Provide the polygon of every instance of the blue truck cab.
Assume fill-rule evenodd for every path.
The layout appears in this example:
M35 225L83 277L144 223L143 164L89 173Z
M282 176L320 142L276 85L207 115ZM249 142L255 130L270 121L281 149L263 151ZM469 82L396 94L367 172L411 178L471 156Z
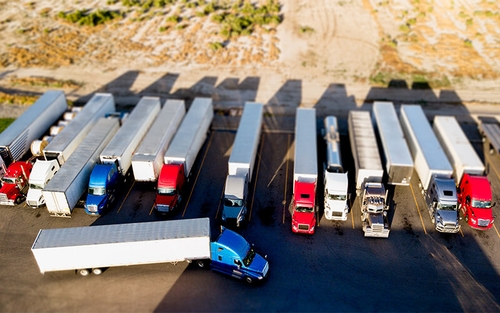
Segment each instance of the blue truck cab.
M113 201L117 183L118 183L119 175L116 164L96 164L91 174L89 182L87 200L86 199L85 210L88 215L101 215L109 206Z
M263 257L256 253L251 245L241 236L235 232L222 227L222 231L217 240L210 243L211 257L210 268L215 271L226 274L238 279L243 279L250 284L256 281L261 281L267 277L269 266L268 261Z

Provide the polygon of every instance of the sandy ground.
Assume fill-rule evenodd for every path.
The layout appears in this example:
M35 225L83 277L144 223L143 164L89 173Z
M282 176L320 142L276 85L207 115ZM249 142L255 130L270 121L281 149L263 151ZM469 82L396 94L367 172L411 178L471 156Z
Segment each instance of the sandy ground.
M138 7L124 7L120 2L83 0L77 1L45 0L41 1L0 1L0 91L13 94L21 91L42 92L51 87L14 83L15 79L38 76L79 82L80 86L63 87L70 99L83 101L96 91L112 92L123 103L133 103L141 94L189 98L197 95L212 96L217 106L240 106L244 100L255 100L279 107L316 106L331 102L352 102L358 105L377 98L399 101L430 101L477 103L497 103L498 98L500 51L497 47L500 40L500 6L496 1L463 0L459 1L295 0L280 0L282 23L256 29L252 34L226 40L218 34L218 26L208 17L199 17L204 5L189 8L187 4L200 1L186 1L144 12ZM57 17L58 13L93 8L126 11L124 17L96 27L77 26ZM166 21L174 14L183 19L173 26ZM214 52L209 45L221 41L225 47ZM388 85L402 88L384 90ZM447 97L450 89L453 96Z

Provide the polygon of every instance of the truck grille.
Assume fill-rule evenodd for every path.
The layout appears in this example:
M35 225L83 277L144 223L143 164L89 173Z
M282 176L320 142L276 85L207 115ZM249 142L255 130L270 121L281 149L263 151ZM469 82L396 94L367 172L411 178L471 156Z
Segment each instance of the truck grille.
M343 213L343 212L332 211L331 214L332 217L342 217Z
M87 205L87 210L92 213L97 213L98 209L97 205Z
M384 228L384 226L380 224L372 224L372 231L375 232L383 232Z
M490 221L489 219L478 219L478 226L485 227L489 225Z
M440 231L438 232L449 233L455 233L459 231L460 227L459 225L455 224L448 223L443 225L439 224L436 225L436 230Z
M299 230L309 230L309 226L306 224L299 224L298 227Z

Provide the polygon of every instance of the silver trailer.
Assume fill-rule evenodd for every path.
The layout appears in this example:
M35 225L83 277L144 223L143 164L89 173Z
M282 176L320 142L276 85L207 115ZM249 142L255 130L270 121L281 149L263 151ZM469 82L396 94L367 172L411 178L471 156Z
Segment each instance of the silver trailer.
M197 260L210 259L210 224L208 218L195 219L102 225L97 226L51 229L40 229L31 249L41 273L56 271L76 270L83 276L89 275L90 271L97 275L101 274L103 268L119 266L124 266Z
M30 148L31 143L35 140L40 139L49 129L64 113L68 107L65 96L63 91L54 91L46 92L5 130L0 135L0 156L7 165L22 158L22 157Z
M71 156L65 163L54 177L49 182L42 191L50 216L70 217L74 208L87 189L90 175L95 165L99 160L99 156L111 139L119 129L119 121L115 118L102 118L93 126L91 130Z
M228 174L225 185L224 200L222 219L225 222L229 220L235 220L238 227L245 220L247 212L246 202L247 202L248 187L251 181L261 133L263 113L263 103L246 102L228 162Z
M341 155L340 144L340 137L338 131L338 122L336 116L328 116L324 119L325 135L325 139L327 147L326 170L331 173L344 173L343 168Z
M375 128L377 129L382 146L382 158L385 163L385 170L387 174L387 184L409 186L413 170L413 161L396 113L394 106L392 102L379 102L375 101L373 105L373 119Z
M491 169L498 175L500 175L500 126L495 123L481 123L478 128L483 140L483 147L485 162L486 173L489 173Z
M454 176L456 185L459 185L462 178L463 174L480 175L484 175L485 168L483 163L467 138L465 134L455 118L452 116L434 116L433 128L437 137L454 169Z
M133 154L137 148L154 121L160 110L160 98L156 97L142 97L138 104L134 108L123 123L119 130L106 147L101 153L100 160L102 164L116 164L118 172L124 177L130 168Z
M158 178L163 162L164 155L182 120L185 114L185 105L183 100L167 100L142 142L132 157L132 167L135 180L145 182L155 182Z
M86 104L80 112L76 116L43 150L44 157L48 160L57 159L60 165L64 164L93 127L98 120L106 115L115 111L115 102L112 94L100 93L96 93Z
M191 169L202 146L206 139L208 131L214 115L213 110L212 99L208 98L195 98L189 110L181 124L164 157L164 164L184 164L184 172L186 177L190 175Z
M364 182L382 182L384 172L381 164L379 151L369 111L350 111L348 117L348 126L350 142L355 165L356 191L360 191Z

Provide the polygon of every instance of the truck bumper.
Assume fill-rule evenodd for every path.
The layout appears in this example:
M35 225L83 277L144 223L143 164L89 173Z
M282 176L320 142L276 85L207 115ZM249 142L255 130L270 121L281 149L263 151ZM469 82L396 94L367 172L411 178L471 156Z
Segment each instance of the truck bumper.
M435 224L435 228L438 232L445 233L455 233L459 232L460 228L460 225L455 226L451 226L451 228L449 225L447 226L439 224L437 224L436 226Z

